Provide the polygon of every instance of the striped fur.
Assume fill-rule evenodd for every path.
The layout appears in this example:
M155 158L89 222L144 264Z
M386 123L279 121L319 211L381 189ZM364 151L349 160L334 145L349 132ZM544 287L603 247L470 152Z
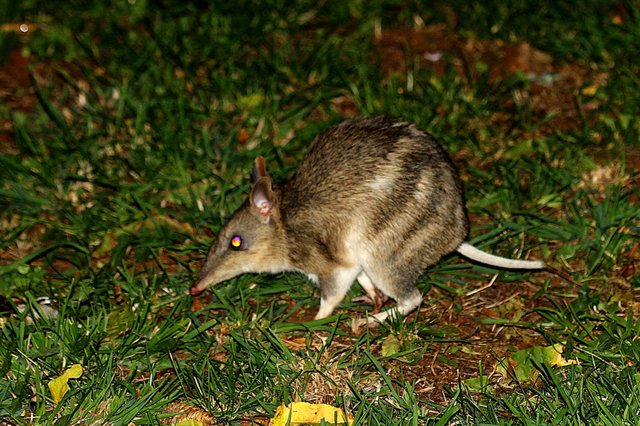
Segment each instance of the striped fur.
M316 318L329 317L357 277L369 292L372 284L399 304L396 309L378 314L373 319L381 321L391 315L406 315L421 303L422 297L415 284L421 273L444 256L458 249L467 237L468 223L461 184L450 158L432 137L411 124L383 117L348 120L327 130L314 140L296 172L282 183L273 187L267 216L257 213L252 201L255 186L270 182L262 158L254 165L252 194L222 229L191 292L195 295L209 286L246 272L300 271L313 278L321 291L321 305ZM247 245L239 251L229 249L229 239L240 234ZM263 213L266 191L260 190Z

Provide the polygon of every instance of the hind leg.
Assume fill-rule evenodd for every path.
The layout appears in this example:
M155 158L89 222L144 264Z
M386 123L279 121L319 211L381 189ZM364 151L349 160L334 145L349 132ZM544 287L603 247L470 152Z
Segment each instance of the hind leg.
M365 322L372 324L384 322L388 318L393 318L404 317L417 308L422 303L422 295L415 285L419 273L410 273L410 271L402 271L405 273L394 273L391 271L370 269L365 271L377 288L390 297L396 300L397 306L371 316Z
M417 308L423 301L422 295L416 287L413 291L404 297L397 300L397 306L371 316L367 321L368 324L382 323L388 318L401 318L407 315Z
M372 313L375 314L379 312L383 304L388 300L387 296L375 287L373 283L369 277L365 272L362 272L358 275L357 280L367 295L361 296L353 299L353 302L360 302L372 305L374 309Z

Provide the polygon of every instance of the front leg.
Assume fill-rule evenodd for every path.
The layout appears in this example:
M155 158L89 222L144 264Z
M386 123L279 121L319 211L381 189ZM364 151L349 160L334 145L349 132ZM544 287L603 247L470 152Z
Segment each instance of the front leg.
M320 288L321 296L320 307L318 312L315 317L316 320L325 318L331 315L337 305L341 302L360 271L360 268L343 268L341 267L328 274L319 276L318 287Z

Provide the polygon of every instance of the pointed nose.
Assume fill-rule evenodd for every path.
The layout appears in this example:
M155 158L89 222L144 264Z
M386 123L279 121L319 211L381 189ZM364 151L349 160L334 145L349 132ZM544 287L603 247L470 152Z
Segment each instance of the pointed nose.
M189 290L189 294L193 296L197 296L201 293L208 287L212 284L213 280L213 276L212 272L207 269L205 264L198 277L192 286Z

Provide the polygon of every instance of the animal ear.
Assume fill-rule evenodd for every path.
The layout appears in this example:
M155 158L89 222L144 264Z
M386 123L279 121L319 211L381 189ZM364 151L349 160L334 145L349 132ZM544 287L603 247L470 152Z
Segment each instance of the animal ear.
M272 187L272 181L268 174L267 176L259 178L252 186L250 197L251 207L251 212L255 215L266 224L270 219L274 203L274 195Z
M251 183L254 184L261 178L266 177L270 177L266 169L266 163L264 157L259 156L255 159L251 175Z

